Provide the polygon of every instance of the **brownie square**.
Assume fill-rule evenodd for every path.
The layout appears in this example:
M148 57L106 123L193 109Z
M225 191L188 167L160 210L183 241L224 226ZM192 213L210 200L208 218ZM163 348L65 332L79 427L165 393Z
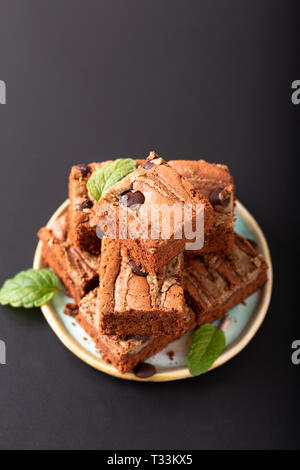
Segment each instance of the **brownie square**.
M189 223L184 217L184 211L188 204L191 210L189 221L194 230L196 218L202 213L204 226L199 228L198 239L201 231L207 233L212 223L212 216L213 210L211 205L207 200L197 193L191 183L170 166L154 152L151 152L146 162L107 191L97 204L96 213L99 217L99 225L106 220L101 211L107 207L116 215L117 223L117 229L113 235L107 234L112 238L122 239L128 250L130 256L149 273L156 273L160 267L165 265L186 248L186 243L195 241L188 238L185 233ZM160 218L154 224L148 215L153 215L153 210L161 211ZM124 237L124 231L120 236L120 227L124 219L124 211L126 211L127 223ZM178 219L168 211L177 211ZM166 237L164 230L169 229ZM155 235L153 236L153 227Z
M221 255L211 254L196 255L192 257L185 254L185 268L184 273L186 297L188 304L196 314L196 320L198 325L212 322L217 319L222 318L226 312L238 304L243 301L265 283L267 279L267 265L262 255L257 252L248 240L235 233L235 238L233 250L230 253Z
M141 269L130 257L127 250L120 241L103 238L100 267L99 312L99 327L101 332L105 334L128 335L126 334L156 336L167 335L176 336L181 334L185 327L185 319L188 312L188 308L185 302L183 283L183 254L178 255L165 266L161 267L155 274L145 274Z
M206 233L203 248L195 253L228 253L233 249L234 241L234 197L235 187L233 179L226 165L208 163L204 160L195 161L187 160L177 160L168 162L180 175L188 179L198 193L209 200L213 207L213 221L211 229Z
M99 280L97 271L99 264L98 257L87 252L74 247L68 238L68 234L67 213L58 219L50 228L42 227L37 234L42 242L42 255L45 262L55 273L62 281L77 304L90 290L92 290L99 284Z
M128 372L132 369L140 362L144 361L164 348L171 342L178 338L175 336L169 336L151 337L144 335L129 335L125 336L107 335L101 334L97 325L98 307L98 289L95 289L85 296L81 301L79 305L79 312L76 318L89 335L92 337L101 353L104 360L112 363L114 367L122 373ZM195 316L193 312L189 310L185 318L185 327L182 334L195 327Z

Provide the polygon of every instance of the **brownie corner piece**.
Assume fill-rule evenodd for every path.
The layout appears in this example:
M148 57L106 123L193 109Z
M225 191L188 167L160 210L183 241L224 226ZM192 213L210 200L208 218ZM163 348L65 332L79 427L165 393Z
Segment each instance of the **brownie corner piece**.
M99 326L101 331L106 334L137 334L153 336L170 335L179 335L185 329L185 320L188 308L185 302L183 284L183 254L178 255L165 266L161 267L155 274L149 274L145 272L143 267L131 259L126 248L119 240L103 239L100 269L99 310Z

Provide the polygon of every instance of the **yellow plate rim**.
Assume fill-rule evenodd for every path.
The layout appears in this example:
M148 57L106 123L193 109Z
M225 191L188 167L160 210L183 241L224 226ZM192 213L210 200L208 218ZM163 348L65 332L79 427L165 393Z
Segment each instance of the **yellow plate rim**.
M268 245L263 233L257 222L247 209L238 201L236 201L236 211L251 230L255 236L260 247L260 251L263 255L269 267L268 272L268 281L262 289L259 304L244 330L239 337L235 341L228 345L222 354L215 362L210 370L217 368L231 359L239 353L252 339L260 327L266 315L270 302L272 290L273 278L273 271L270 253ZM123 374L119 372L110 364L96 357L76 341L67 330L57 313L51 301L41 307L43 314L51 328L66 347L79 358L96 369L116 377L129 380L140 381L157 382L177 380L192 377L186 366L159 370L154 376L144 379L140 379L130 372ZM43 263L41 250L42 246L41 242L38 242L34 257L33 268L38 269L43 268ZM61 215L65 212L69 204L68 198L55 212L46 225L49 226Z

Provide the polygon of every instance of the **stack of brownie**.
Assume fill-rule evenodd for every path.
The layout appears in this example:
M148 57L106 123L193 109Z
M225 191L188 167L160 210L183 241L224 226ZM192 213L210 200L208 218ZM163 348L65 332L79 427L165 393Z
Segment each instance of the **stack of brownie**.
M248 240L234 233L234 182L226 166L199 161L165 161L152 151L146 160L136 160L136 169L110 188L98 202L87 192L87 182L93 173L108 162L74 166L71 171L69 183L70 204L67 212L49 227L42 227L39 232L44 260L61 279L76 304L70 306L83 328L91 335L105 360L109 361L122 373L129 371L196 326L224 317L227 311L239 303L264 284L267 278L267 266L263 258ZM175 236L175 223L167 239L163 236L161 224L156 227L156 237L129 237L122 239L105 237L100 241L97 230L101 217L98 210L101 204L110 204L117 213L125 206L129 216L127 220L131 223L140 217L141 208L147 213L155 205L162 208L173 205L182 208L187 205L191 208L191 222L194 227L198 209L201 208L204 225L204 243L200 248L185 250L188 240L185 236L184 218L180 237Z

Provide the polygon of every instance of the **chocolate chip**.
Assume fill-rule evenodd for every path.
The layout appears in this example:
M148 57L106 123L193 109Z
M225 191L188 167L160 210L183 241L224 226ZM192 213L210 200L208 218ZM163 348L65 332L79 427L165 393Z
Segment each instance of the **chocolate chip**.
M153 376L156 372L156 370L154 366L150 364L144 363L138 363L133 370L134 373L137 377L142 378L147 378Z
M93 206L93 202L89 199L85 199L82 203L76 205L76 208L81 211L83 211L85 209L91 208Z
M79 164L78 166L77 164L77 168L81 173L83 177L89 176L88 175L90 172L91 174L91 167L88 165L83 164Z
M150 161L146 161L143 166L144 169L149 170L153 168L154 165L155 167L154 163L153 163Z
M120 199L120 203L129 207L136 205L139 205L144 203L145 199L144 195L139 191L134 192L129 190L121 194Z
M140 341L142 343L146 343L144 342L148 341L149 337L145 335L127 335L126 338L127 340L131 340Z
M175 355L174 351L167 351L167 355L168 355L170 360L173 360L174 358L174 353Z
M209 199L212 205L218 205L227 206L230 200L230 196L228 193L228 196L224 198L222 196L221 198L221 193L223 190L223 188L222 188L218 187L220 188L215 188L210 194Z
M137 265L135 261L132 258L128 263L131 268L133 273L139 276L147 277L148 273L143 271L143 267L141 265Z

